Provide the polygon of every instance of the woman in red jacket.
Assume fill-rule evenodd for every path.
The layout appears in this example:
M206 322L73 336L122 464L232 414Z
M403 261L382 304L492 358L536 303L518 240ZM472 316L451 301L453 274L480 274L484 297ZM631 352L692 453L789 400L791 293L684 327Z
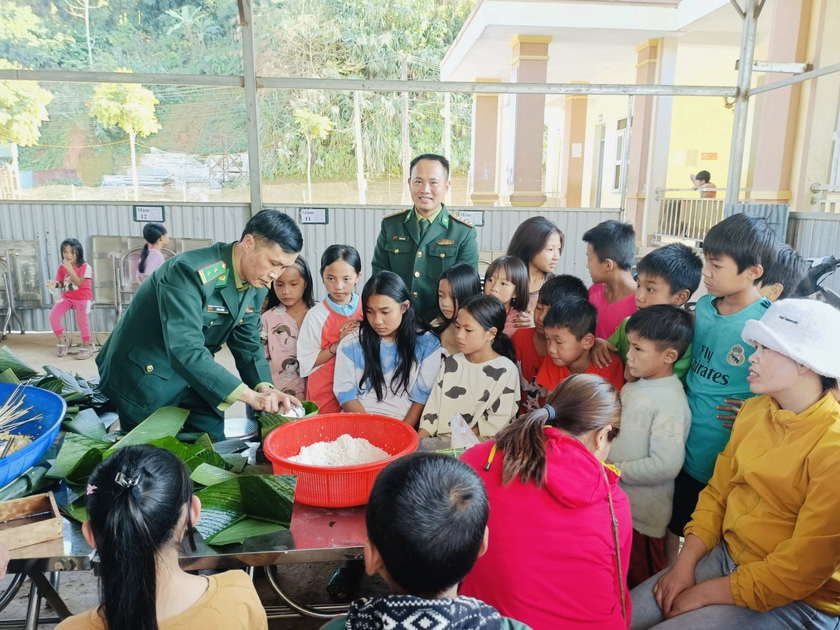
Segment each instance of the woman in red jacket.
M600 376L580 374L566 379L547 399L546 406L512 422L497 435L495 442L486 442L467 451L461 458L477 470L486 484L490 505L489 529L492 533L488 550L465 579L459 593L484 600L505 615L520 620L536 630L619 630L630 626L630 599L626 584L632 537L632 525L629 502L618 484L618 472L604 464L612 442L619 433L621 407L614 388Z

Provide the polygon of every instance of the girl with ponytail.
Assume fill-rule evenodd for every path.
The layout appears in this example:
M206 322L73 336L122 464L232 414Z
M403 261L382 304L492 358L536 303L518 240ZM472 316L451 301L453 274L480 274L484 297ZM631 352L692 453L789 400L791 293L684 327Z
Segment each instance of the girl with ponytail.
M451 434L451 419L459 413L477 436L493 436L515 416L520 396L519 376L512 342L504 332L506 312L502 303L496 296L478 295L468 299L460 306L455 324L458 353L446 358L438 373L434 386L421 418L419 437Z
M100 558L99 590L101 606L67 619L58 626L61 630L163 630L176 627L180 630L205 630L212 628L247 630L267 630L267 617L251 581L246 573L236 570L213 576L190 575L179 568L179 547L186 533L192 542L192 528L198 520L201 507L199 499L194 496L188 469L174 454L160 448L144 445L127 447L116 452L93 471L87 486L87 508L89 521L83 524L82 531L87 542L96 549Z
M599 375L576 374L563 381L547 398L545 408L535 410L507 425L496 437L495 441L476 445L461 457L481 475L489 496L491 545L462 583L460 594L484 600L506 617L512 617L537 630L559 628L571 630L623 630L629 627L631 616L627 577L633 533L629 501L618 485L619 472L603 463L620 428L621 405L614 387Z
M139 262L136 276L137 280L141 283L166 261L161 249L169 243L169 239L167 231L163 225L158 223L147 223L143 229L143 235L146 241Z

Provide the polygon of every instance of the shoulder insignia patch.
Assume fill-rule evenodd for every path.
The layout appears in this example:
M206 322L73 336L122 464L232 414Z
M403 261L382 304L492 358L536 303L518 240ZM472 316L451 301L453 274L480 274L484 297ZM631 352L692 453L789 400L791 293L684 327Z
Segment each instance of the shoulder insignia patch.
M396 211L390 214L385 215L382 219L386 219L402 215L408 213L412 209L408 208L410 209L405 209Z
M216 279L226 282L226 264L222 261L217 261L198 270L199 277L204 285Z
M457 215L453 214L452 213L451 218L454 220L469 227L473 228L475 227L473 223Z

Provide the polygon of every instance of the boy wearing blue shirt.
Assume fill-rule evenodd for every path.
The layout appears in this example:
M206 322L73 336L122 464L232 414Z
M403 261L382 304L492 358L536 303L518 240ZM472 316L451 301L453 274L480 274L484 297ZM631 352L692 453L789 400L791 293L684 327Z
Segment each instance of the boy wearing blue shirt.
M749 364L748 360L754 349L742 341L741 334L747 321L760 319L771 303L760 295L756 286L766 269L774 263L776 254L775 236L764 220L737 213L710 229L703 246L706 261L703 270L703 280L708 293L697 302L695 313L695 330L691 367L685 380L692 421L686 448L685 465L675 481L674 503L669 530L676 536L681 536L697 503L697 498L712 476L716 459L727 443L731 433L732 423L720 418L718 408L728 399L748 399L751 395L748 382Z

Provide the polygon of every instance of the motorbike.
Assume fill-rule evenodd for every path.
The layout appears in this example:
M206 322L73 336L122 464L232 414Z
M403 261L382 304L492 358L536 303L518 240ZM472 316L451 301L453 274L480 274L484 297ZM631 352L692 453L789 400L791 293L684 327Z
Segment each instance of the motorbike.
M823 301L840 311L840 295L827 287L822 286L823 282L835 272L840 266L840 259L834 256L826 256L806 259L809 265L806 275L795 291L795 297Z

